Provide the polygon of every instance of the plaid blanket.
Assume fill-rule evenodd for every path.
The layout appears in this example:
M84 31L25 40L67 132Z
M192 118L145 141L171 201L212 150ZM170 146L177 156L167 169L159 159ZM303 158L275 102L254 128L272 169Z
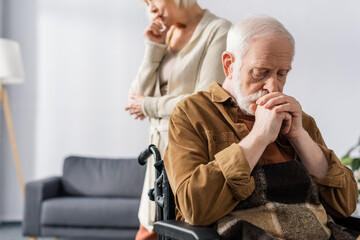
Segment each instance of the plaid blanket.
M324 239L356 239L357 234L339 226L334 223L321 204L319 200L319 193L317 184L307 172L303 165L295 159L289 162L257 166L255 167L252 173L256 186L254 192L245 200L240 202L235 209L216 223L218 233L224 240L231 239L313 239L319 240Z

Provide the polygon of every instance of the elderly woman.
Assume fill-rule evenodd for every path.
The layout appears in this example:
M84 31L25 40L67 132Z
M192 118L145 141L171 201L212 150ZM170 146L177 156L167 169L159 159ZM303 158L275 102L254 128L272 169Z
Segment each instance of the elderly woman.
M221 55L225 49L227 32L231 24L226 20L217 17L198 5L195 0L145 0L150 12L151 17L149 26L144 30L145 44L145 55L134 81L131 86L130 93L130 102L125 108L134 118L144 120L147 116L150 120L150 142L157 146L163 156L168 140L168 131L169 117L176 104L185 97L200 90L206 90L213 81L222 82L225 78L222 68ZM155 239L156 235L152 231L155 218L155 204L149 201L147 194L148 190L153 187L155 176L152 159L148 161L147 168L139 211L140 229L136 239Z

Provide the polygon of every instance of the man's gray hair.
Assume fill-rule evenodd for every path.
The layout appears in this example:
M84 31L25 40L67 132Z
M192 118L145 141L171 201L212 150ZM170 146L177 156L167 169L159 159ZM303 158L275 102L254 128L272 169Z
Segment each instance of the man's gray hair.
M179 6L186 8L193 6L195 3L196 5L196 0L174 0L177 7L181 7Z
M241 65L242 60L248 49L252 41L258 38L280 34L288 40L292 46L293 50L293 57L295 53L295 41L293 37L287 30L278 20L274 18L269 16L259 15L249 15L243 20L238 23L233 25L230 29L228 33L227 40L227 51L231 53L235 56L235 62Z

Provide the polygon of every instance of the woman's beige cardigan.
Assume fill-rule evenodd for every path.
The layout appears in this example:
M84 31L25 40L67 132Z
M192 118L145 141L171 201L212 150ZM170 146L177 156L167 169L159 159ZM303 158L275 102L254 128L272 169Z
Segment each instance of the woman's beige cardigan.
M207 10L195 30L192 37L187 45L177 55L176 62L168 82L168 90L167 95L161 96L160 91L160 85L158 68L167 49L167 45L163 45L148 41L145 42L145 55L136 77L131 86L130 93L141 94L145 96L143 104L143 112L150 120L150 143L155 144L159 149L163 157L168 140L168 123L170 115L178 102L185 97L195 92L207 89L213 81L222 82L225 78L222 68L221 56L226 46L226 39L227 33L231 25L229 21L216 17ZM155 178L154 161L151 157L148 162L147 167L138 216L141 224L148 230L152 231L156 213L155 203L150 201L147 194L149 189L153 188Z

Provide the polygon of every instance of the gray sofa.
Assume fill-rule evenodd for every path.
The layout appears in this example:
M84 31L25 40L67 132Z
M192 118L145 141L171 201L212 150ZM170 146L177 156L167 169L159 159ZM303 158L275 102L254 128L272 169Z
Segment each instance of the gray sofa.
M23 235L33 237L47 236L58 237L102 238L134 239L139 226L137 215L145 172L145 167L139 165L136 159L107 159L79 157L72 156L65 159L63 169L63 177L52 177L45 179L26 183L26 192L23 225Z

